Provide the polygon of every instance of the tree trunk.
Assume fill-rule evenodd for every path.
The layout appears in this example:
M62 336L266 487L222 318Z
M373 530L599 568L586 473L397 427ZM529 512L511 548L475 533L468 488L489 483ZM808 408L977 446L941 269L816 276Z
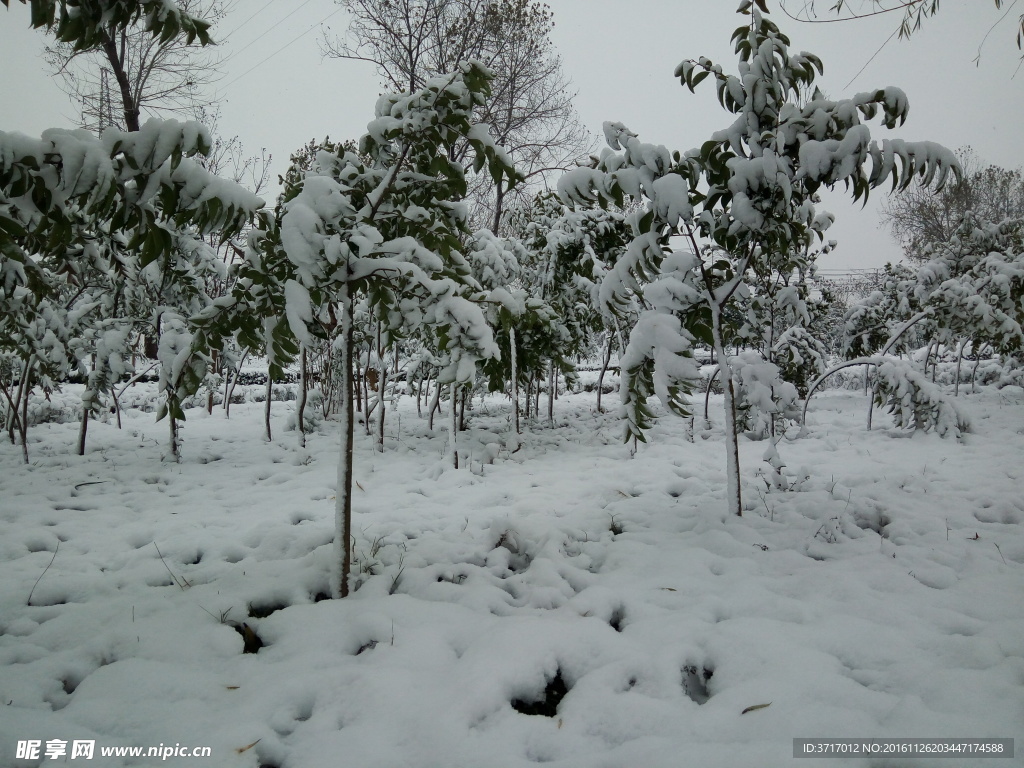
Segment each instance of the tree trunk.
M873 414L874 400L874 392L872 391L869 395L869 406L867 418L867 430L871 431L872 427ZM870 377L868 373L866 373L866 378ZM870 370L870 366L868 366L868 371Z
M597 383L597 409L599 413L603 413L602 403L603 389L603 381L610 364L610 360L612 352L612 344L613 338L610 332L607 337L606 349L602 364L602 366Z
M14 398L12 401L8 393L7 398L10 407L10 411L7 415L7 436L10 440L11 445L17 444L14 438L14 431L16 428L18 434L22 433L22 423L16 413L22 408L22 392L25 391L25 383L28 379L29 375L29 369L31 358L26 363L22 371L22 376L18 377L17 385L17 389L14 393Z
M380 453L384 453L384 430L385 408L385 390L387 374L387 367L384 363L383 350L381 343L381 328L378 324L377 335L377 347L378 373L377 400L379 409L377 420L376 450Z
M18 408L16 401L11 398L11 394L5 387L2 391L8 403L8 406L5 418L4 430L8 433L9 440L12 446L16 444L14 434Z
M13 445L14 441L13 432L16 426L21 443L24 464L29 464L29 458L27 444L28 414L28 403L31 390L31 365L33 360L30 355L23 368L15 400L11 404L12 410L10 417L9 435ZM20 408L21 413L19 418L18 412Z
M27 444L28 416L28 405L31 388L29 378L31 374L31 370L26 365L25 383L26 385L21 398L21 405L22 413L19 425L20 436L24 463L29 465L29 458Z
M735 396L732 372L722 341L721 322L721 308L715 303L712 307L712 327L714 347L717 353L722 374L722 382L724 398L725 424L725 434L727 454L727 499L729 512L742 517L742 501L741 497L738 440L735 413Z
M226 370L224 380L224 390L222 396L222 409L226 410L229 397L229 391L232 379L231 372Z
M88 389L83 393L82 402L83 412L81 421L77 446L77 455L84 456L85 451L88 427L91 405L94 394Z
M231 378L231 382L227 392L224 405L226 418L230 418L230 410L231 400L241 372L241 368L245 360L249 353L248 349L242 356L239 361L238 366Z
M349 593L349 578L352 562L352 509L351 500L354 434L353 381L353 307L347 284L343 284L340 300L342 312L341 367L341 432L336 494L335 573L333 592L336 597L346 598Z
M984 344L980 350L974 350L972 345L972 351L975 357L975 362L972 371L971 382L972 394L976 392L976 376L981 360L981 352L984 348Z
M439 382L435 382L434 387L434 392L430 403L428 417L428 429L432 431L434 427L434 413L439 411L439 404L441 392L441 386Z
M361 413L363 410L363 401L362 394L364 377L363 377L360 364L360 368L354 371L354 410Z
M267 377L264 421L265 419L265 441L269 442L272 440L271 423L270 419L271 415L271 405L273 389L273 382L269 366L267 372Z
M131 93L131 87L129 79L124 69L115 41L109 36L113 29L104 36L103 48L114 75L117 81L122 99L123 113L127 131L136 132L140 130L140 125L139 121L140 111Z
M208 415L212 415L212 411L214 402L214 391L212 386L208 389L207 402L207 409ZM220 368L220 357L216 351L213 351L212 355L214 371L218 372Z
M496 186L495 210L491 228L493 234L498 235L498 232L503 211L504 198L506 191L499 180Z
M170 459L176 463L180 462L180 448L177 422L172 407L172 403L173 393L168 392L168 416L170 444Z
M556 381L556 374L553 360L549 361L548 384L548 416L549 426L553 426L553 406L555 397Z
M307 399L308 375L307 350L305 345L303 345L300 354L300 381L299 400L297 406L297 422L296 426L299 438L299 442L300 448L306 448L306 440L304 420L304 415Z
M509 328L510 340L511 391L513 405L514 425L516 435L521 434L520 411L518 381L517 354L515 328L511 326Z
M457 398L457 385L454 381L450 386L450 407L449 422L450 442L453 460L453 468L459 469L459 459L457 437L458 432L457 415L457 408L456 404Z
M958 396L959 390L961 367L966 339L962 339L958 345L957 360L955 376L954 396ZM933 383L934 381L934 368L933 370Z
M10 441L12 445L16 443L14 435L16 428L20 436L22 432L18 409L22 409L22 397L27 399L28 393L27 383L30 374L32 358L30 357L23 367L15 397L11 405L11 411L8 417L8 422L7 427Z

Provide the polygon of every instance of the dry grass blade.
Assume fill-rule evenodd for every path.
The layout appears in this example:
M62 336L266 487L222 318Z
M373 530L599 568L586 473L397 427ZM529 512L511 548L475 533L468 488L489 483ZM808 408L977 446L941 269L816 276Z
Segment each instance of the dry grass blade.
M77 484L74 487L75 490L78 490L83 487L92 485L101 484L109 481L103 480L98 481L90 481Z
M27 605L31 606L31 600L35 589L39 582L53 563L59 550L60 539L58 541L51 560L44 570L37 579L32 588L27 600Z
M257 739L257 740L251 743L244 747L238 748L234 750L236 754L241 754L249 750L261 741L261 739Z
M772 702L768 702L768 703L753 705L746 708L741 712L741 715L766 708L770 706Z
M165 566L174 583L183 591L185 590L186 586L192 586L186 579L179 579L171 570L167 564L156 542L154 541L154 545L162 562Z

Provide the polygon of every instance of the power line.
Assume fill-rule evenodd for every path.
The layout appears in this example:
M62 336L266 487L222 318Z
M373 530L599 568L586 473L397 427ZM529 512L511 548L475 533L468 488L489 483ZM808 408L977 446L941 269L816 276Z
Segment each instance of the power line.
M871 63L896 35L899 30L898 28L890 35L868 60L862 67L844 87L847 88L860 76Z
M268 34L277 29L285 21L311 2L311 0L305 0L302 4L294 9L265 31L240 49L231 54L228 58L229 60L246 50Z
M324 23L342 10L340 7L333 12L311 26L287 43L229 82L223 87L227 88L234 83L268 61L275 56ZM306 0L307 3L311 0Z
M257 16L269 7L274 0L267 0L267 2L258 10L249 17L237 27L225 36L225 39L228 39L244 27Z

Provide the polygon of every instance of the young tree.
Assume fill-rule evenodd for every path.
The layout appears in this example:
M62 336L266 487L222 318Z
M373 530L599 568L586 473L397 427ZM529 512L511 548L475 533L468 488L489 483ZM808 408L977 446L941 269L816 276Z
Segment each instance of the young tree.
M647 201L646 211L633 217L637 235L602 287L602 295L621 305L632 295L640 295L647 307L629 340L622 389L630 434L641 436L647 416L643 402L655 391L673 411L686 412L682 394L692 378L694 366L686 360L696 337L712 345L723 369L728 473L728 509L742 515L733 364L724 347L725 312L732 297L750 294L750 271L771 272L779 261L800 258L831 223L831 216L815 211L816 190L844 183L857 200L890 178L897 187L908 185L916 175L941 183L957 163L952 153L934 144L887 140L878 145L864 121L880 114L886 128L905 121L909 101L900 89L884 88L834 102L816 91L810 100L799 99L800 89L811 87L823 64L810 53L790 54L788 38L766 16L765 0L744 1L740 8L751 20L732 35L739 60L739 75L729 75L707 58L683 61L675 73L690 91L706 78L713 79L721 105L736 118L697 149L682 154L642 142L621 124L605 124L606 137L613 152L606 152L596 168L582 168L565 175L558 185L562 196L572 200L622 200L626 195ZM671 253L668 237L682 234L692 251Z
M318 152L306 171L295 173L296 184L287 189L275 212L253 234L234 294L195 319L200 330L193 342L192 358L199 365L216 339L236 332L248 347L262 339L273 368L295 358L300 344L308 346L336 321L340 356L341 439L336 500L336 555L332 586L335 596L348 596L352 546L354 314L357 302L365 296L385 334L397 334L402 328L423 326L433 329L442 383L450 387L453 405L459 387L473 378L478 360L499 354L477 301L479 290L459 249L466 233L465 206L456 202L466 191L464 168L448 152L459 141L471 142L479 169L485 166L497 181L517 178L507 158L471 117L487 96L489 72L478 64L464 64L455 73L430 79L416 92L382 96L357 153L343 147Z
M601 333L605 346L606 357L610 356L613 338L618 335L620 318L600 301L600 285L626 248L633 235L621 210L592 207L569 208L555 194L537 194L522 226L524 243L531 256L531 277L527 288L550 305L560 327L552 351L548 356L550 373L563 373L570 380L575 378L577 360L593 351L596 337ZM549 414L554 387L549 381ZM597 403L600 409L600 390Z
M579 122L572 105L573 93L549 36L553 21L550 9L538 0L339 0L351 17L347 38L325 39L322 46L328 56L373 62L385 88L392 91L415 90L430 78L454 70L461 62L474 60L482 63L494 73L489 100L477 108L475 121L489 125L493 141L505 150L526 182L514 188L481 174L470 179L468 194L475 207L471 217L474 227L487 227L498 234L511 194L521 194L540 185L552 173L572 166L591 147L591 139ZM461 141L449 150L452 159L472 165L473 145Z

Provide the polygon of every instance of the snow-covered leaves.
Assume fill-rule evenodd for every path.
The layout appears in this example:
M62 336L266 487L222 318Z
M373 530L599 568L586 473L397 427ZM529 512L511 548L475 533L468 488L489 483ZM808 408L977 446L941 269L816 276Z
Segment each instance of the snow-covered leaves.
M874 385L874 396L877 404L887 406L897 426L925 431L933 429L942 436L958 436L969 429L969 421L942 393L939 389L908 363L897 359L887 359L876 367L876 377Z
M47 27L59 41L73 44L77 50L99 47L107 39L111 28L123 28L144 19L146 30L163 43L181 35L189 45L197 38L203 46L211 42L208 22L195 18L182 10L172 0L29 0L31 7L31 25L36 28ZM0 0L7 7L10 0Z
M731 359L729 367L732 371L736 403L736 419L737 429L746 433L753 439L762 439L776 434L776 428L781 425L784 430L786 420L796 421L800 413L796 405L798 398L797 388L792 383L783 380L778 366L763 359L758 353L747 351Z
M915 271L905 267L887 267L887 277L882 289L871 294L850 309L846 319L846 349L849 356L861 355L883 349L892 351L904 348L910 328L923 329L930 339L951 347L967 342L975 349L989 345L1011 364L1024 348L1024 222L1018 219L1009 219L998 224L981 221L969 213L949 242L934 245L928 252L932 258Z
M484 129L472 123L472 111L487 98L489 72L480 64L468 63L452 74L433 78L419 92L382 96L360 145L328 143L295 159L282 199L249 244L233 304L203 321L223 334L240 333L245 342L270 349L273 365L283 365L298 352L297 338L325 337L337 324L343 294L352 302L365 295L382 327L384 343L431 328L431 345L442 360L444 375L464 382L472 378L475 361L499 354L475 294L480 290L461 251L466 233L466 207L458 201L466 192L464 169L447 150L463 139L474 145L476 157L502 179L515 180L515 172ZM279 320L259 327L253 319L263 317Z
M107 129L99 139L84 131L48 130L38 139L0 132L0 351L18 359L30 382L62 377L75 368L89 376L86 407L96 408L95 396L130 369L131 348L144 328L155 337L161 314L170 306L185 314L201 310L208 302L204 282L222 266L203 236L233 237L263 204L259 198L230 181L217 178L190 157L210 150L209 134L200 124L150 120L138 133Z
M626 437L645 441L644 433L652 424L653 414L646 402L655 393L663 404L679 416L689 416L690 412L685 396L692 390L693 383L699 380L700 374L692 356L691 339L682 327L678 318L670 313L648 312L641 315L631 334L627 347L620 359L621 376L620 395L622 402L622 412L626 422Z
M151 120L136 134L107 129L99 140L82 130L49 129L38 141L19 134L0 133L0 253L24 263L29 253L53 253L77 246L85 238L117 234L123 238L123 246L139 253L142 267L172 250L172 232L191 225L202 233L217 232L226 237L239 230L263 204L260 199L237 185L212 175L188 157L210 150L209 134L198 124Z

